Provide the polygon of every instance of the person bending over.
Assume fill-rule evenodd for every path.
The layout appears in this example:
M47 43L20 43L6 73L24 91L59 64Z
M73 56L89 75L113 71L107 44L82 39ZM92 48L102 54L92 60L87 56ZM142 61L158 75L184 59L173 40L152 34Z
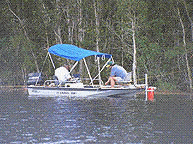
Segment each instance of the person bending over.
M110 84L112 89L113 87L114 89L115 81L123 81L125 78L127 74L127 71L122 67L118 65L114 64L115 63L111 61L109 62L108 63L106 67L107 67L111 69L111 73L109 79L108 77L108 81L105 83L106 86L109 82Z

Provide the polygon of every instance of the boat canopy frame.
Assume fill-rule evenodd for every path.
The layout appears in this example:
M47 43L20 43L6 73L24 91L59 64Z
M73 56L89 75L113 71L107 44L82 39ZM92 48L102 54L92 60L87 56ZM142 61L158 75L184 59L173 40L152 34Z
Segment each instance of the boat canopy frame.
M101 82L102 82L100 74L104 69L110 60L114 61L112 56L111 54L103 53L98 52L84 49L78 47L70 44L57 44L53 46L52 46L48 49L48 53L46 57L49 55L50 59L54 69L56 69L54 62L51 56L51 54L53 54L57 56L72 60L76 61L72 67L69 72L71 73L77 65L81 59L82 60L83 60L85 66L88 74L89 75L90 83L93 87L94 85L93 81L97 79L98 76L99 78L99 86L101 86ZM103 65L102 69L100 69L100 65L98 65L98 74L92 78L90 71L86 62L86 57L90 57L88 56L95 56L98 61L100 57L104 60L105 58L109 58L108 59L104 65Z

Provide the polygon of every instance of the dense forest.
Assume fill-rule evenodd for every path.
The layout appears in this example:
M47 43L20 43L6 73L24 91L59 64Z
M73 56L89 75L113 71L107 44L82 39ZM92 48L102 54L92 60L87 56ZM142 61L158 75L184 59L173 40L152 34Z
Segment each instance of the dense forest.
M23 85L27 74L31 72L38 72L42 71L50 77L55 73L49 58L44 66L45 57L50 46L60 43L72 44L87 49L112 54L117 64L121 65L128 71L132 71L134 47L136 52L137 77L138 81L143 80L144 74L147 73L149 78L149 83L157 87L161 90L173 90L192 91L193 57L193 0L6 0L1 2L1 11L0 28L1 32L0 39L0 79L8 85ZM53 59L59 61L55 64L59 66L64 60L53 55ZM92 63L87 64L92 66Z

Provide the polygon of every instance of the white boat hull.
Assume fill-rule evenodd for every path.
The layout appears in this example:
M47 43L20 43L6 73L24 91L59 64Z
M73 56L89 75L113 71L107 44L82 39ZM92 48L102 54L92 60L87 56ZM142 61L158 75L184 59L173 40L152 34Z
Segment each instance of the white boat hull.
M76 88L58 87L53 87L35 86L28 86L28 90L29 96L49 97L62 96L74 96L79 97L96 96L108 96L122 94L135 95L136 93L137 92L141 90L142 89L136 88L101 88Z

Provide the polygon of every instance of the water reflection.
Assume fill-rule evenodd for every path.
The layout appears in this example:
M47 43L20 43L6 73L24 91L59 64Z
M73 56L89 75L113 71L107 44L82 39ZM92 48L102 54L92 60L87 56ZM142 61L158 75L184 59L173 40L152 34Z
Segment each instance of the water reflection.
M0 96L0 103L1 107L0 116L0 127L3 132L0 135L0 142L5 143L187 143L192 142L192 101L185 99L173 98L170 96L157 96L155 102L144 102L144 96L132 97L128 98L124 96L100 98L75 98L71 97L41 98L28 98L27 94L17 93L8 93Z

